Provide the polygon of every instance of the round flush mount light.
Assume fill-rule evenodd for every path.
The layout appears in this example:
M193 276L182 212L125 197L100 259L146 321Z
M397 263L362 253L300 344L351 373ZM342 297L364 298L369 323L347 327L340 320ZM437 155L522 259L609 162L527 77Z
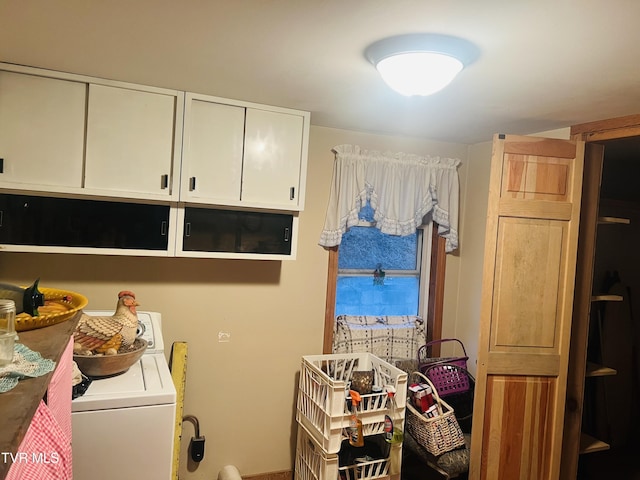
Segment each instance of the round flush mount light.
M365 55L369 61L373 63L385 82L394 90L406 96L419 95L423 96L430 95L446 87L460 71L475 60L478 55L478 50L471 42L457 37L435 34L408 34L383 39L372 44L365 50Z

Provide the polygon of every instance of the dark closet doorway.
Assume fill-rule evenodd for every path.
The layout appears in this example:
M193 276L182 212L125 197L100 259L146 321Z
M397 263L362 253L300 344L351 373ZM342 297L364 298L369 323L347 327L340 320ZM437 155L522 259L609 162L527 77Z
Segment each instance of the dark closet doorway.
M640 445L640 367L640 135L592 142L602 145L604 149L598 211L598 224L594 253L592 295L610 295L616 301L596 301L591 303L587 350L587 362L602 365L616 372L585 379L584 391L582 431L606 443L609 449L580 455L577 478L581 480L602 479L606 476L626 480L640 479L640 464L636 460Z
M619 353L627 352L621 377L631 376L631 382L624 387L624 392L631 398L634 408L637 403L637 363L638 337L629 330L636 330L635 323L640 321L640 307L633 307L640 299L640 284L634 277L640 269L629 268L638 256L636 250L640 236L640 220L631 218L628 224L601 225L600 217L608 213L603 205L621 203L637 208L639 202L633 185L640 177L640 171L636 166L640 161L640 114L571 126L571 139L586 141L579 238L567 384L567 398L565 414L560 479L568 480L610 477L614 479L640 479L640 471L625 453L637 448L635 437L639 427L637 413L626 414L628 431L632 432L631 438L619 434L621 430L616 426L611 432L617 435L607 438L614 442L613 447L589 433L602 433L602 424L608 429L608 418L594 409L595 399L606 387L605 377L611 375L593 367L586 357L598 358L597 322L590 317L599 309L594 307L594 294L606 286L601 271L618 269L618 275L631 290L632 317L635 321L627 320L626 345ZM619 239L607 241L613 244L596 258L597 250L607 243L606 237L616 233ZM614 254L622 257L621 266L615 267L607 258ZM630 341L632 354L628 356ZM614 215L623 215L618 209ZM625 331L623 327L613 332Z

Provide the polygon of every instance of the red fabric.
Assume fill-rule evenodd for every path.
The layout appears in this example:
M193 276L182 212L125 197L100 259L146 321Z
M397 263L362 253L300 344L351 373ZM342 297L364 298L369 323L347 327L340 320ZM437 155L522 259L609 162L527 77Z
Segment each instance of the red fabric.
M71 408L72 397L73 363L73 342L71 338L51 378L47 393L47 405L59 425L69 440L72 439Z
M41 401L22 442L17 452L7 459L12 465L7 475L6 480L72 480L72 453L70 440L61 428L45 403Z

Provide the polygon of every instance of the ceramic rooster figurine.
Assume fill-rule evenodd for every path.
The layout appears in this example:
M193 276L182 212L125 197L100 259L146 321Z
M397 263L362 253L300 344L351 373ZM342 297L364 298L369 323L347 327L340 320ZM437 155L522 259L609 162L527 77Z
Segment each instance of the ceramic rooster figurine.
M92 316L83 314L76 327L74 334L74 353L83 355L92 354L99 354L112 355L116 354L121 346L129 346L133 344L136 338L138 323L136 308L139 304L135 301L135 293L128 291L121 291L118 295L118 300L115 313L111 316Z

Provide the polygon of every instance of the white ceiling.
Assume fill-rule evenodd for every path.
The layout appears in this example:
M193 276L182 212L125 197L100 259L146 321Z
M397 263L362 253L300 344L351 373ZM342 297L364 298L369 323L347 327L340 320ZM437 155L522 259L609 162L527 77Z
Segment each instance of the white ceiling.
M489 140L493 133L531 133L640 112L640 1L634 0L127 0L0 0L0 61L4 61L311 111L312 124L345 129L414 136L465 144ZM451 34L474 42L481 51L479 59L461 73L451 86L429 98L405 98L389 90L362 54L370 43L390 35L422 32Z

